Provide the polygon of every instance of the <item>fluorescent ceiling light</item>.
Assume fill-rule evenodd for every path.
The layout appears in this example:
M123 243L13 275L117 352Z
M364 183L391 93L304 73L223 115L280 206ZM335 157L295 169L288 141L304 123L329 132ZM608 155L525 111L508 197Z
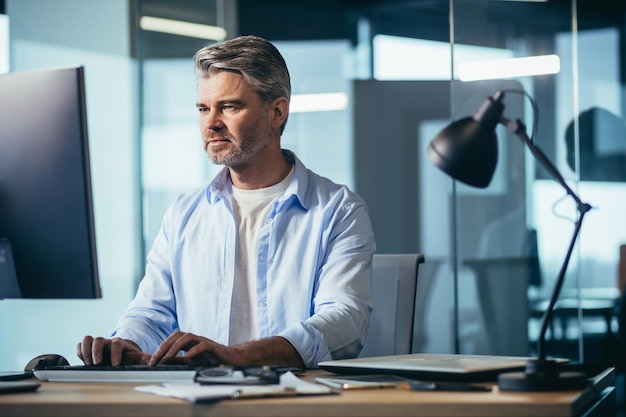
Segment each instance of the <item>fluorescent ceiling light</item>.
M304 94L292 95L290 103L290 113L309 112L332 111L342 110L346 109L348 105L348 96L346 93L339 92L335 93Z
M487 60L483 61L467 62L459 64L459 77L461 81L469 81L493 79L509 78L550 74L554 74L560 72L560 58L556 55L545 55L543 56L537 56L496 60Z
M204 39L213 40L220 42L226 38L226 33L225 29L221 27L187 22L161 18L146 16L140 17L140 26L143 30L167 33L177 35Z

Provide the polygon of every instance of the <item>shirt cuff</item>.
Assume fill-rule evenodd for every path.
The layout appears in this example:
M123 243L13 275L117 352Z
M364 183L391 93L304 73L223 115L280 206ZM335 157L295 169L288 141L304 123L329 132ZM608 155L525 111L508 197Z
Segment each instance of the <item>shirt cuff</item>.
M305 322L301 322L284 330L278 335L289 341L294 347L300 356L307 369L317 368L317 363L331 359L331 354L323 335L321 332L311 325Z

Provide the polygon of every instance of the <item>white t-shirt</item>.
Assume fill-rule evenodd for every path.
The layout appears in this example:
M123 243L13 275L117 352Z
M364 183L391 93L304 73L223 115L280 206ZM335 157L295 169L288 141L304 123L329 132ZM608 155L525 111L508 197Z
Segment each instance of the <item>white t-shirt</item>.
M233 186L232 201L237 220L239 234L237 242L234 288L232 296L229 345L231 346L259 338L256 286L257 274L257 248L259 232L271 210L274 202L279 196L283 195L288 186L294 172L293 167L287 177L277 184L263 189L248 190L238 189Z

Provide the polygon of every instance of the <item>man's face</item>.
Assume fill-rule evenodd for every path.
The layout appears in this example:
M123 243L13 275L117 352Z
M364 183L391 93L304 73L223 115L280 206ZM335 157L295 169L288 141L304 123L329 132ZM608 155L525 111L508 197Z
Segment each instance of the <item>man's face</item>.
M257 93L249 88L240 74L231 72L219 72L208 78L199 79L197 107L200 115L200 125L204 148L213 164L225 165L234 168L250 165L262 159L263 152L271 141L273 134L270 123L270 113L268 106L264 106Z

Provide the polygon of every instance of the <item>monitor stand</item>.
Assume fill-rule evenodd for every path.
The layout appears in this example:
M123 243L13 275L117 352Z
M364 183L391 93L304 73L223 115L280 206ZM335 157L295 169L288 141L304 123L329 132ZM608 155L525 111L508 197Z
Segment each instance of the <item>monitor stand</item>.
M0 299L9 298L21 298L21 292L19 286L15 269L13 255L10 241L6 238L0 238Z

